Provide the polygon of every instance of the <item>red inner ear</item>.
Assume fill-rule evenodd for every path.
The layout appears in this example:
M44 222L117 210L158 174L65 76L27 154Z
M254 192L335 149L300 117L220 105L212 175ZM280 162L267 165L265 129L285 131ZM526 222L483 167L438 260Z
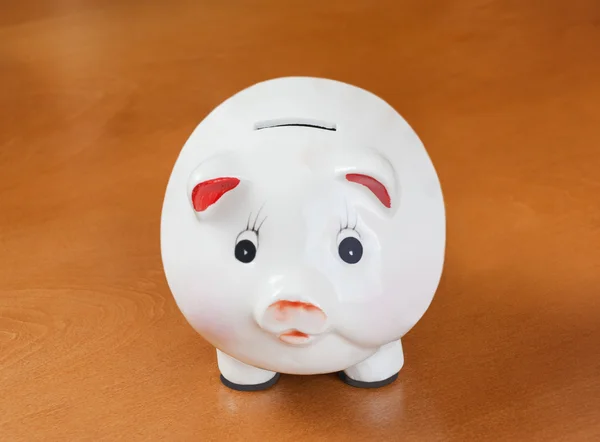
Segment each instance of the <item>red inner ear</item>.
M195 186L192 192L192 201L195 210L199 212L203 211L218 201L224 194L233 189L239 184L240 180L236 178L223 177L221 178L217 178L202 182Z
M387 190L384 185L377 180L367 175L357 174L347 174L346 178L348 181L357 183L362 185L368 188L381 202L385 207L390 208L391 206L391 200Z

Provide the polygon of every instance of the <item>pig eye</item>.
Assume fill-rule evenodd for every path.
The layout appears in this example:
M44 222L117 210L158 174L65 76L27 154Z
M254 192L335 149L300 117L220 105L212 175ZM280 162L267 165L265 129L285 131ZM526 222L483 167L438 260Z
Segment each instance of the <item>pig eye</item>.
M349 264L356 264L361 260L363 253L363 247L356 231L348 229L340 232L340 240L338 246L338 254L343 261Z
M248 263L252 262L255 258L257 253L258 237L256 232L246 230L240 234L236 240L234 251L235 258L239 261L243 263Z
M242 240L236 244L235 249L235 256L237 260L243 263L249 263L253 261L256 255L257 250L255 245L251 241L247 240Z
M355 264L359 262L362 257L363 252L363 248L361 242L357 238L353 237L347 237L341 241L338 247L338 252L341 259L345 262L349 264Z

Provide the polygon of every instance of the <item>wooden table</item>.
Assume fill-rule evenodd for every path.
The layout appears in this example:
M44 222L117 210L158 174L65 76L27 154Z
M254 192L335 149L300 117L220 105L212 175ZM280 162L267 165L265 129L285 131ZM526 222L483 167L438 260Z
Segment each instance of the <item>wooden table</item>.
M0 14L0 441L150 441L599 441L600 434L600 5L597 0L329 1L101 1L73 2L4 0ZM275 388L256 394L232 392L220 384L213 349L191 329L177 309L163 276L159 246L159 218L166 182L180 148L199 121L217 104L239 90L263 79L288 75L326 76L359 85L385 98L408 120L422 138L440 174L447 204L448 226L447 264L439 291L424 319L404 338L406 364L397 383L377 391L353 389L333 376L283 377Z

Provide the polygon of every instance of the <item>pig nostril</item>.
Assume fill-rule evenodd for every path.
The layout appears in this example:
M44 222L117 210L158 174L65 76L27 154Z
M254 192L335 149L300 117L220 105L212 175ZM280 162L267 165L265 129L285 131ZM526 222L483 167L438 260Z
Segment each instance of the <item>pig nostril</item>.
M303 343L308 343L311 338L325 332L328 328L328 324L329 318L319 306L310 302L284 299L272 303L256 317L257 323L262 329L279 337L283 342L296 344Z
M280 300L269 306L275 308L279 311L284 311L288 309L300 309L311 312L319 312L323 313L323 311L317 306L313 304L305 302L297 301Z
M278 321L285 321L289 319L289 312L281 309L276 309L276 311L274 313L274 319Z
M267 315L271 317L271 319L277 322L287 322L297 320L299 313L302 317L303 314L313 318L313 320L323 321L327 321L327 316L321 308L309 302L282 300L280 300L270 305L267 309Z

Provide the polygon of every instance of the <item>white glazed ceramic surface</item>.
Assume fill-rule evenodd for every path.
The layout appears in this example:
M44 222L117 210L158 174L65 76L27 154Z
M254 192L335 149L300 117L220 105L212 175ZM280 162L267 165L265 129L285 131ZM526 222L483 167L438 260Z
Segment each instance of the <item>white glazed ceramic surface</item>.
M179 308L194 329L218 349L219 368L224 377L236 384L259 384L278 373L311 374L344 371L350 378L365 382L378 382L398 372L404 362L399 339L416 324L431 303L441 277L445 246L445 211L439 180L424 146L406 121L382 99L360 88L332 80L303 77L286 77L255 84L223 102L199 124L180 152L169 180L162 210L161 247L166 278Z

